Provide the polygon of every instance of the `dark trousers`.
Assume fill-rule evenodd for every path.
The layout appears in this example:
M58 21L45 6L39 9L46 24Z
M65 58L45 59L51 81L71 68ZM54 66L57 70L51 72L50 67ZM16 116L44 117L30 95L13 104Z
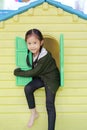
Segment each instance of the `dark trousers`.
M28 105L30 109L35 108L35 104L34 91L42 87L45 87L46 99L46 106L48 117L48 130L55 130L55 122L56 118L55 103L55 94L50 91L46 85L44 85L44 82L39 78L34 78L31 82L26 85L24 89L26 97L28 104Z

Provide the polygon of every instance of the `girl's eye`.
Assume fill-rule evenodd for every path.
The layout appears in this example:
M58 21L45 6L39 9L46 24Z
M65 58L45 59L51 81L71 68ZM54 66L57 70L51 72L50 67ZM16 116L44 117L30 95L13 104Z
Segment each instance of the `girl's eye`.
M29 45L32 43L27 43Z
M36 44L36 42L33 43Z

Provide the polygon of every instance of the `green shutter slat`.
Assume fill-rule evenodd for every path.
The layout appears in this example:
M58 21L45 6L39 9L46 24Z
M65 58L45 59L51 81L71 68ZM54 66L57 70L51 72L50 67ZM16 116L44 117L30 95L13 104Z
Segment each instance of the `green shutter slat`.
M64 85L64 37L62 33L60 36L60 86L63 87Z
M27 45L24 39L19 37L16 37L16 66L21 68L23 70L28 70L32 69L32 68L28 66L26 62L27 50ZM17 76L16 79L16 85L19 86L24 86L31 81L32 81L32 77L23 77ZM31 64L32 64L32 55L30 51L29 55L29 59Z

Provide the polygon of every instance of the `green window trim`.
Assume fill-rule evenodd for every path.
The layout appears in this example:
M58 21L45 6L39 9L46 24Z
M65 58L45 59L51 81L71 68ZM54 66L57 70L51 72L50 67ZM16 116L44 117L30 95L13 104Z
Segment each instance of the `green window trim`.
M28 66L26 62L27 52L27 45L24 39L19 37L16 37L16 66L22 68L20 69L27 70L32 69L32 68ZM24 86L31 81L32 81L32 77L23 77L17 76L16 79L16 85L19 86ZM33 53L29 52L29 58L31 65L32 63L32 54Z
M60 36L60 86L63 87L64 85L64 37L62 33Z

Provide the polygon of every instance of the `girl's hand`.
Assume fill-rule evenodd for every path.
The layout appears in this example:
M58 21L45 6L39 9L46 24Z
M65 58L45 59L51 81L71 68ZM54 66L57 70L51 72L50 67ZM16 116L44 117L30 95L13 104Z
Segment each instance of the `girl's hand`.
M20 69L22 68L16 68L14 71L14 75L15 75L22 70Z

